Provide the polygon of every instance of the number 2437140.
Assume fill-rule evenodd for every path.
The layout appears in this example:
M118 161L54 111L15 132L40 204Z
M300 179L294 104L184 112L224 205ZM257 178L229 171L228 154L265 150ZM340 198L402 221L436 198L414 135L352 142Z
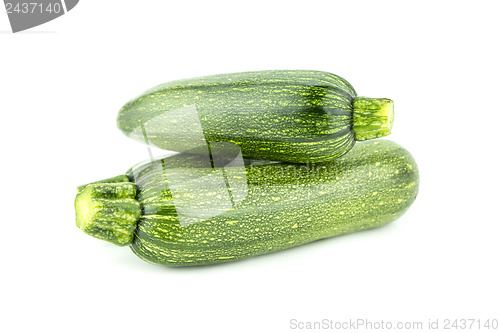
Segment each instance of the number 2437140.
M499 327L499 323L497 319L487 320L482 321L478 319L457 319L453 320L449 319L444 319L444 325L443 329L490 329L497 330Z
M9 3L5 3L6 11L8 14L17 13L21 14L46 13L60 13L62 9L61 4L56 2L52 3L45 4L41 3L36 3L32 2L32 3L27 2L25 3L15 3L17 4Z

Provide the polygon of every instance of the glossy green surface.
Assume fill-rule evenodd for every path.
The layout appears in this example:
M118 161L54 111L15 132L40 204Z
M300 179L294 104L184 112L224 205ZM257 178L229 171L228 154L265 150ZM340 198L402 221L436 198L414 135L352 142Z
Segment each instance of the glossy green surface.
M246 161L245 178L247 193L232 208L204 221L185 226L180 225L170 190L167 185L164 171L165 163L177 164L180 171L184 162L192 168L191 175L204 172L196 167L199 157L181 155L146 164L129 173L130 180L137 184L138 190L137 200L141 203L143 214L139 221L131 248L141 258L152 263L174 266L204 265L232 261L289 248L316 240L380 226L389 223L403 214L415 199L418 191L419 177L415 161L405 149L392 141L376 140L357 144L349 153L333 162L305 164L274 163ZM202 213L203 207L217 207L217 195L195 182L185 186L195 203L192 208L193 215ZM229 184L228 189L232 194L237 192Z
M243 155L250 158L296 162L316 162L332 160L348 152L355 143L355 133L353 129L353 103L356 93L352 86L339 76L327 72L299 70L291 71L282 70L224 74L169 82L147 91L127 104L120 110L117 121L118 127L127 135L144 142L167 150L186 151L186 147L203 146L206 142L233 142L240 146ZM365 118L360 122L370 125L372 120ZM361 133L360 138L367 139L372 138ZM363 131L365 127L359 126L359 131ZM193 112L195 119L189 118ZM201 127L197 127L198 118ZM169 118L168 114L176 115Z

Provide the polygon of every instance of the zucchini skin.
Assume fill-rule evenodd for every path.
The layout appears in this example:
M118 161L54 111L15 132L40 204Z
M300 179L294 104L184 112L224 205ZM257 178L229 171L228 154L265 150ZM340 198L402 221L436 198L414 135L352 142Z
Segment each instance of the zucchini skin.
M207 142L231 142L240 146L243 156L250 158L305 163L327 161L341 156L350 150L356 142L353 128L353 100L357 95L353 87L343 78L328 72L304 70L272 70L264 71L224 74L169 82L149 90L127 104L120 110L117 120L118 127L123 133L136 139L166 150L185 151L185 143L194 146L204 146L193 127L180 125L177 121L180 117L173 117L173 123L163 120L155 123L154 119L174 110L182 114L183 108L194 107L199 118L204 137Z
M141 205L143 214L139 221L131 247L133 252L147 262L170 266L188 266L212 264L232 261L285 249L325 238L385 225L401 216L414 201L418 193L419 175L416 163L409 152L394 142L383 140L375 140L357 144L348 154L332 162L304 164L274 163L255 164L247 159L245 170L248 193L242 201L231 209L204 221L185 226L180 226L170 191L158 185L166 186L165 177L158 165L162 161L154 161L129 174L130 181L136 183L138 190L137 199ZM198 201L213 200L213 194L199 190L196 195Z

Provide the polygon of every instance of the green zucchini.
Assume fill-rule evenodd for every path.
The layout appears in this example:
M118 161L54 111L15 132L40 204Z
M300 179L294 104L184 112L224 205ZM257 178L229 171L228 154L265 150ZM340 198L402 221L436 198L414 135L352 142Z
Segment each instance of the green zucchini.
M134 253L147 262L173 266L203 265L237 260L284 249L320 239L384 225L396 219L404 213L415 199L418 191L419 177L415 161L405 149L391 141L376 140L355 145L351 152L332 162L301 164L247 160L240 170L233 170L229 167L215 169L205 168L203 158L198 155L180 154L152 161L131 169L125 175L80 187L75 201L77 225L88 234L121 246L129 245ZM191 224L181 225L172 193L182 193L191 203L187 215L196 216L221 207L220 193L212 189L206 176L219 177L223 170L228 180L227 192L232 193L234 206L216 212L215 216ZM167 182L166 167L176 167L178 182ZM243 183L234 180L244 181L246 192L242 194L237 188Z
M393 121L393 103L390 99L358 97L353 87L343 78L327 72L302 70L275 70L217 75L175 81L163 84L151 89L129 102L120 110L117 120L118 129L132 138L163 149L184 152L199 146L198 153L204 153L208 142L231 142L237 144L245 157L259 159L301 163L330 161L347 153L357 141L369 140L390 134Z

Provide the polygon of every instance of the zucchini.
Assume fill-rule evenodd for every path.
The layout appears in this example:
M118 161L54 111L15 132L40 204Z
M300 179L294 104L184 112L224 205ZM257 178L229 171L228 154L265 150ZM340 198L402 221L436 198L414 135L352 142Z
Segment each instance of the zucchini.
M169 82L150 89L121 108L117 120L118 128L125 134L134 139L159 148L181 152L205 153L207 142L233 142L241 148L243 156L250 158L301 163L330 161L347 153L357 141L369 140L390 134L393 121L393 103L390 99L358 97L353 87L343 78L327 72L304 70L274 70L216 75ZM199 151L191 151L195 147L199 147Z
M375 140L356 145L351 152L332 162L304 164L247 160L243 167L205 168L202 155L180 154L152 161L131 169L124 175L106 180L81 187L75 201L77 225L88 234L121 246L129 245L134 253L147 262L172 266L204 265L232 261L280 250L325 238L384 225L396 219L404 213L415 199L418 191L419 177L415 161L405 149L391 141ZM219 177L224 170L228 181L227 192L232 194L233 207L221 209L221 197L210 183L208 176ZM186 215L192 219L208 212L215 216L187 225L181 225L176 204L191 204ZM166 167L177 170L178 181L166 183ZM235 180L244 180L246 193L236 191L242 185ZM172 197L173 192L183 193L185 201Z

